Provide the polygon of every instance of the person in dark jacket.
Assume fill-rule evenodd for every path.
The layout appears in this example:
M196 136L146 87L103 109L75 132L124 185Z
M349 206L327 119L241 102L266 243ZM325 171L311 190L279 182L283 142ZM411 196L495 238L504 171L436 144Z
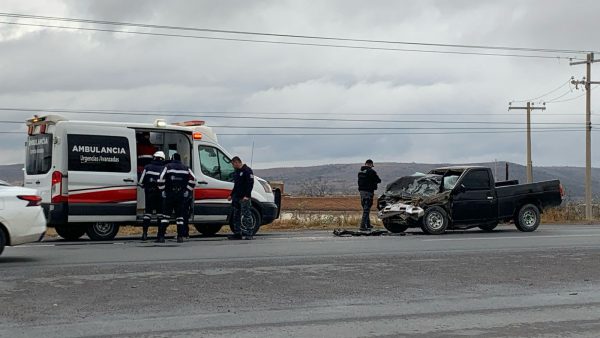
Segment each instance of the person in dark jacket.
M360 228L361 231L369 231L373 229L370 221L370 211L372 207L374 198L374 193L381 180L375 170L373 169L374 165L372 160L369 158L361 168L358 174L358 189L360 193L363 212Z
M165 155L162 151L158 151L153 154L153 160L143 168L139 181L139 185L144 189L145 197L145 209L143 217L143 227L142 242L147 240L148 229L151 223L152 215L156 214L158 225L159 227L162 217L163 202L162 200L161 191L159 187L160 177L165 165Z
M234 188L227 200L232 201L233 215L233 222L234 234L228 238L232 239L241 239L252 240L254 232L254 222L251 210L251 195L254 184L254 177L252 169L242 162L243 161L237 156L232 159L232 164L235 169L234 176Z
M164 201L164 210L165 216L162 220L158 235L157 242L164 243L164 238L169 222L169 218L174 212L177 226L177 242L181 243L186 235L184 217L189 216L187 211L189 207L185 204L190 201L190 196L193 195L196 182L195 176L191 170L181 162L181 157L178 153L174 153L171 162L166 165L161 174L160 179L162 194Z

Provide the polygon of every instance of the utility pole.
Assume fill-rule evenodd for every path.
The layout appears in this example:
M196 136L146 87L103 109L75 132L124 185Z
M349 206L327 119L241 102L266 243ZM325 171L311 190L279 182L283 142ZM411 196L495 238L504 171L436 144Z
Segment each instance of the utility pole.
M545 110L546 108L545 106L541 107L534 107L534 103L528 101L526 107L514 107L509 104L509 110L517 109L518 110L527 110L527 157L526 162L527 170L526 168L527 178L527 183L532 183L533 179L532 159L531 152L531 110Z
M585 186L586 219L590 222L593 218L592 211L592 191L591 168L591 131L592 127L591 120L591 84L600 84L600 82L591 82L591 67L593 63L600 62L600 60L594 60L594 53L588 53L586 61L571 62L570 65L575 65L586 64L586 77L580 81L573 80L572 82L575 86L584 85L586 92L586 153Z

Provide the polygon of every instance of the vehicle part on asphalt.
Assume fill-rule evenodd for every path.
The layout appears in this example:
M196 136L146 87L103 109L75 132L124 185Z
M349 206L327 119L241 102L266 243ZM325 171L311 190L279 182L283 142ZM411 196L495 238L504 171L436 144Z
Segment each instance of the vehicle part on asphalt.
M355 236L353 237L362 236L406 236L406 233L392 233L384 230L362 231L356 231L339 228L340 229L334 229L332 233L336 236L343 237Z

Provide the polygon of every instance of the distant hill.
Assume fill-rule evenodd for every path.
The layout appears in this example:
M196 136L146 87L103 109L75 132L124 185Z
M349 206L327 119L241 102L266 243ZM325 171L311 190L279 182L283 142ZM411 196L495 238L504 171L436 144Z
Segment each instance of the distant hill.
M255 170L256 174L264 179L285 181L285 192L293 195L306 194L356 194L356 176L361 164L334 164L303 167L287 167ZM563 183L570 199L582 199L584 195L584 168L578 167L534 167L534 181L558 179ZM386 184L398 177L412 174L416 172L427 172L436 167L452 165L447 163L435 164L409 163L376 163L376 169L383 181L379 193L384 188ZM0 166L0 179L18 185L22 184L23 179L22 164ZM509 162L509 178L525 182L526 176L525 166ZM497 180L505 180L505 162L492 163L478 163L472 164L490 167L497 172ZM594 168L592 172L594 196L600 196L600 168Z
M12 184L18 185L22 185L23 181L23 164L13 164L9 165L0 165L0 179Z

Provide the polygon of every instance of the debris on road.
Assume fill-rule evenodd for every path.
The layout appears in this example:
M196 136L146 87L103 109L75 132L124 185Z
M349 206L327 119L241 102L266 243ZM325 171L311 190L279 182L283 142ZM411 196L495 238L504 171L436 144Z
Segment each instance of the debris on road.
M358 231L343 229L334 229L333 232L334 235L340 237L347 237L351 236L355 237L362 236L406 236L406 233L392 233L385 230L362 231Z

